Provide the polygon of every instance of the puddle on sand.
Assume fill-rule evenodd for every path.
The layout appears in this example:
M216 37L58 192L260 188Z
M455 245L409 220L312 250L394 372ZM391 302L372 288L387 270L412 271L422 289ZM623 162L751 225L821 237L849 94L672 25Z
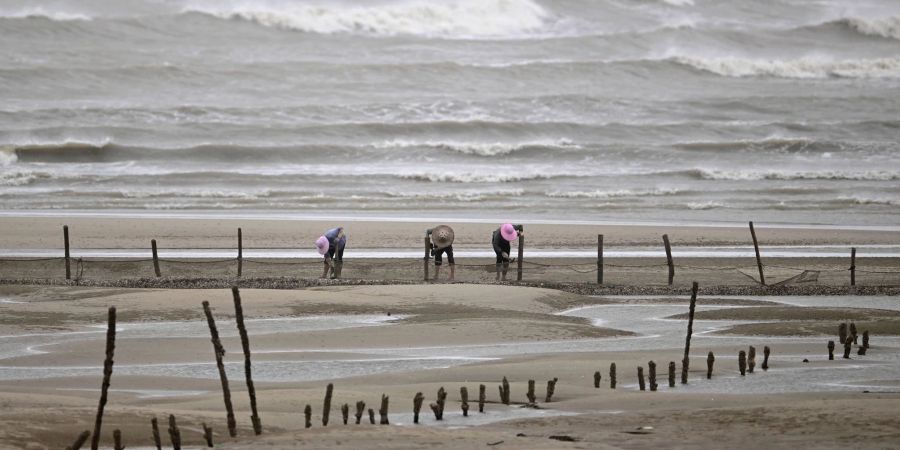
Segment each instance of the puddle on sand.
M433 414L430 410L426 413L426 407L421 412L419 425L456 429L489 424L504 421L521 419L553 417L578 415L578 413L549 409L537 409L518 406L510 406L499 404L485 404L485 413L479 413L477 402L470 402L469 417L463 416L458 402L447 402L442 421L435 421ZM417 426L412 421L412 413L389 414L389 419L393 425L408 426Z

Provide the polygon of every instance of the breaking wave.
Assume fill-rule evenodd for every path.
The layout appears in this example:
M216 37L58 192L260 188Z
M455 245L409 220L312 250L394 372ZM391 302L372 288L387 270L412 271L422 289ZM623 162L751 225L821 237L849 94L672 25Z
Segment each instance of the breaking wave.
M600 190L586 191L555 191L547 192L546 196L553 198L582 198L603 199L627 197L662 196L675 195L682 192L682 190L665 188L656 188L652 189L636 190L624 189L609 191Z
M748 181L771 180L840 180L863 181L887 181L900 180L900 171L882 170L851 171L841 170L823 170L819 171L787 170L729 170L707 169L699 169L686 172L697 179L714 180Z
M717 75L729 77L767 77L801 79L832 78L895 78L900 77L900 58L882 58L834 61L814 58L805 58L794 60L771 60L732 58L702 58L686 56L678 56L668 59L672 62Z
M411 0L393 4L373 6L325 6L268 1L262 2L249 2L234 4L196 1L189 4L183 11L207 14L218 18L246 20L268 27L324 34L350 33L381 36L408 35L447 38L461 38L482 37L511 38L533 34L545 28L551 20L550 14L539 4L530 0L450 0L438 3Z
M881 19L873 19L851 18L843 19L837 22L847 26L860 33L871 36L877 36L890 39L896 39L900 40L900 16L892 16Z
M505 155L520 151L532 149L544 150L582 148L569 139L562 138L555 141L538 141L521 143L485 142L430 141L423 142L398 139L387 141L374 145L375 148L387 149L392 148L406 148L425 147L450 151L467 155L486 156L494 156Z

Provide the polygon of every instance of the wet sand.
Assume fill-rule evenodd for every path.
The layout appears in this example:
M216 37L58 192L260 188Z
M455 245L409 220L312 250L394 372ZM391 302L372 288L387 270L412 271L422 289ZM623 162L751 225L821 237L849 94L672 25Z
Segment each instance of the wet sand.
M895 418L900 337L875 333L869 355L849 361L825 359L824 343L835 334L839 315L831 314L835 301L816 307L817 298L799 299L810 307L783 304L781 298L701 298L697 316L715 315L714 320L695 322L690 384L669 389L664 378L668 361L681 361L685 321L672 317L687 309L687 297L586 297L554 290L496 285L337 286L292 290L241 290L251 338L256 386L265 433L259 439L252 436L239 340L234 329L232 300L229 290L114 289L43 286L0 286L0 317L4 317L0 369L0 448L62 448L92 423L102 371L105 310L110 305L118 306L119 328L115 368L104 427L104 442L111 445L111 430L121 428L128 448L151 446L149 418L177 414L186 443L199 446L201 421L215 427L217 446L224 448L484 448L523 448L629 448L654 446L704 448L786 448L794 446L880 448L894 446L900 434ZM221 394L200 302L210 301L221 330L239 427L238 440L227 438ZM749 325L748 320L795 319L808 309L807 320L830 331L793 337L721 335L731 327ZM340 404L362 400L377 410L381 393L389 395L392 427L340 425ZM658 362L660 392L639 392L634 370L652 360ZM736 353L754 344L759 352L756 373L743 378L737 373ZM426 406L441 385L448 390L447 423L436 424ZM900 309L897 297L858 297L860 306L870 303L887 318ZM330 426L321 427L321 398L328 382L336 384ZM418 391L427 395L420 426L411 426L412 397ZM496 386L504 375L510 379L514 406L499 405ZM536 379L539 409L521 409L528 379ZM472 418L460 417L459 387L468 386ZM479 383L487 385L487 416L475 412ZM718 355L713 381L704 380L706 351ZM552 403L542 401L546 379L560 378ZM314 406L314 428L304 431L302 411L305 404ZM774 348L769 371L760 371L763 345ZM847 310L863 322L880 313L867 308ZM618 389L609 389L609 363L618 364ZM603 376L601 389L593 388L592 374L599 369ZM570 436L577 442L556 441L549 436Z

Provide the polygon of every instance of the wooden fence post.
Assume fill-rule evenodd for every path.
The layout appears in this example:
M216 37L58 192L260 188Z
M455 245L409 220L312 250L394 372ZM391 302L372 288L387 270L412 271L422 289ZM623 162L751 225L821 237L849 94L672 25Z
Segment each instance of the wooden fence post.
M308 429L312 427L312 409L311 405L307 404L306 404L304 408L304 427Z
M616 386L616 365L615 363L611 363L609 371L610 381L610 388L615 390Z
M834 341L830 340L829 340L827 345L828 351L828 359L830 360L834 360L834 353L835 345Z
M89 437L91 431L85 430L77 437L73 444L67 447L66 450L80 450Z
M486 387L484 384L480 384L479 387L479 413L484 413L484 406L486 398Z
M389 397L382 393L381 403L379 411L380 419L380 425L389 425L388 411L389 405Z
M341 409L343 425L347 425L348 424L349 416L349 404L345 403L341 406Z
M855 275L856 267L855 263L856 255L856 248L852 246L851 251L851 262L849 270L850 270L850 285L855 287L856 283L856 273Z
M603 280L604 276L603 269L604 264L603 255L603 240L604 236L602 234L598 234L598 245L597 250L598 254L597 259L597 284L603 284Z
M769 357L771 352L769 346L764 346L764 359L761 368L765 371L767 371L769 367L768 364Z
M600 385L602 376L600 372L601 371L595 371L594 376L594 387L599 389Z
M232 287L233 300L235 309L236 323L240 337L245 360L245 375L248 392L250 398L251 414L251 421L256 435L260 435L262 431L261 422L258 413L255 389L252 377L251 357L251 353L248 334L245 327L240 293L238 287Z
M106 356L104 362L103 380L101 387L101 395L95 420L94 431L91 440L91 446L92 450L98 450L103 416L104 411L108 396L108 390L113 369L116 331L116 308L111 306L108 310L108 326L106 342Z
M651 391L656 391L658 386L656 379L656 365L654 361L648 361L648 376L649 386Z
M468 403L468 392L467 387L464 386L460 388L461 403L461 407L464 417L468 417L469 404Z
M753 223L754 222L750 221L749 226L754 247L760 278L760 284L764 286L766 285L762 263L757 239Z
M329 383L326 387L326 391L324 399L323 409L322 416L322 422L323 426L327 426L329 421L333 391L333 384Z
M159 265L157 246L157 243L155 239L151 240L152 255L155 274L156 277L161 277L161 273Z
M639 387L641 391L645 391L645 380L642 366L637 367L638 382L639 380Z
M669 239L667 234L663 234L663 240L666 254L668 269L668 284L669 286L673 285L675 271L673 261Z
M668 380L669 386L670 388L674 388L676 383L675 384L676 374L676 364L674 361L670 361L669 365L668 366Z
M63 226L65 257L66 281L71 279L70 254L70 249L69 236L68 225Z
M713 371L715 359L714 352L710 351L707 356L707 379L711 379L711 378Z
M510 403L510 390L509 383L506 377L504 376L501 383L499 387L501 402L507 405Z
M431 242L429 236L426 234L424 241L425 252L424 257L424 281L429 281L429 263L431 251Z
M152 432L152 436L157 450L161 450L161 441L157 418L153 417L151 420Z
M698 284L695 280L692 285L692 295L690 300L689 313L689 318L684 355L682 363L681 384L687 384L688 380L689 360L690 346L692 334L692 329L695 312L696 301L698 290Z
M222 387L227 417L227 424L230 437L236 437L236 424L231 399L230 389L228 383L227 375L224 367L223 358L225 351L221 343L215 322L208 301L203 301L202 304L210 332L216 361Z
M555 392L555 388L557 381L558 383L558 378L554 377L552 380L548 380L547 385L545 400L546 404L552 401L552 398Z
M752 374L754 371L756 363L756 350L754 346L750 346L749 348L748 357L748 372Z
M365 409L365 402L363 401L357 401L356 405L356 409L355 416L356 422L355 422L358 426L361 422L361 419L364 413Z
M238 251L237 264L238 262L237 269L237 276L238 278L242 277L242 265L243 261L242 250L242 229L238 227Z
M527 400L530 404L534 404L536 402L535 389L535 380L531 379L529 380L528 381L528 389L526 395Z
M175 416L170 413L169 420L169 426L168 430L171 442L173 446L173 450L181 450L181 437L180 430L177 425Z
M523 269L524 242L524 232L519 237L518 241L517 270L517 281L522 281Z
M203 424L202 422L203 436L206 443L207 447L212 448L214 447L213 440L213 429L204 422Z
M375 423L374 409L370 408L368 409L368 413L370 424L374 425Z
M114 450L124 450L125 448L122 443L122 439L121 430L117 429L113 430Z
M424 396L421 392L417 392L414 397L413 402L413 424L419 424L419 418L422 404L424 400Z
M745 376L746 372L746 364L747 364L745 351L741 350L740 352L739 350L738 361L739 368L740 374L741 376Z

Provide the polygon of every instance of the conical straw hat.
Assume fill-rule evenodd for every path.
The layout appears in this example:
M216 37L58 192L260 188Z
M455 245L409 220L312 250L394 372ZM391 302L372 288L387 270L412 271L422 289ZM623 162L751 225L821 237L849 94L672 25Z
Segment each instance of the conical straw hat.
M453 244L454 236L454 231L448 226L444 225L440 225L432 229L432 240L436 249L440 249L448 247Z

